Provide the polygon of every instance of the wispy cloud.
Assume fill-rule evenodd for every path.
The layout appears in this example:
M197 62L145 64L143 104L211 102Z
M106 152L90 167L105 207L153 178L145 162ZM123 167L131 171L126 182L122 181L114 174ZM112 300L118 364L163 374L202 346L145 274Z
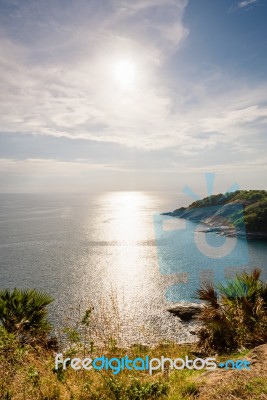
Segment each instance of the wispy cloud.
M238 8L244 8L250 5L257 3L258 0L245 0L238 3Z
M134 5L129 1L108 1L108 12L101 1L84 2L80 0L75 3L75 13L71 2L62 11L59 18L55 18L56 7L49 10L40 8L37 19L34 2L14 2L11 10L6 10L9 22L5 27L5 35L0 44L2 55L0 69L2 78L1 89L1 112L2 116L1 131L41 134L117 142L132 145L134 139L139 143L138 136L146 136L148 131L160 130L160 121L167 116L170 101L165 87L159 74L161 65L169 54L177 49L188 32L181 22L186 1L161 0L141 1ZM128 57L136 66L138 83L135 90L127 92L119 89L112 74L115 62ZM24 24L18 23L22 18L26 20ZM29 39L29 32L33 38Z
M259 3L259 0L243 0L238 2L234 5L230 7L228 11L231 13L239 10L249 10L257 3Z
M241 167L247 163L258 165L256 160L265 160L267 112L267 83L264 79L258 83L227 72L219 65L214 74L211 67L207 73L192 80L186 75L186 68L173 70L172 60L179 57L179 52L190 36L189 27L185 25L184 16L187 0L142 0L135 2L128 0L76 0L55 0L48 7L46 2L39 2L38 8L35 1L3 0L0 16L1 29L0 84L0 106L1 120L0 133L9 140L2 139L0 172L15 175L16 168L22 174L45 178L46 174L72 176L84 173L85 179L88 174L109 170L124 171L180 171L184 169L209 168L229 164ZM135 65L136 81L131 89L120 88L114 78L113 69L116 62L122 59L129 59ZM236 3L239 9L245 9L258 1L249 0ZM24 137L22 146L19 139Z

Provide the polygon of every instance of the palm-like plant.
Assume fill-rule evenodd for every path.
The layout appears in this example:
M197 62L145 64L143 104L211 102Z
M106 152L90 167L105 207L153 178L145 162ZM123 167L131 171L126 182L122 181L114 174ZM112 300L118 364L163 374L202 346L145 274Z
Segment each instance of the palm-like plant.
M267 319L267 284L260 280L261 270L255 269L249 274L244 272L231 279L227 280L225 285L220 284L215 287L211 284L204 284L197 292L197 297L206 303L199 317L203 322L203 327L199 330L200 344L206 349L213 349L220 352L230 351L235 350L241 347L248 347L267 342L267 335L266 331Z
M16 288L12 291L8 289L0 290L0 322L7 332L16 334L19 339L23 341L28 341L29 339L45 337L51 328L47 318L47 307L53 300L53 298L44 292L33 289L29 289L21 290Z

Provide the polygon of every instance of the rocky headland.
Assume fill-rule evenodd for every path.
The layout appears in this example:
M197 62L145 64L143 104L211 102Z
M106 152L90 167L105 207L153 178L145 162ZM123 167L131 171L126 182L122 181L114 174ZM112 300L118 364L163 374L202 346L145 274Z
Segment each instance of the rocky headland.
M167 215L178 218L187 219L205 224L208 228L203 228L201 232L214 232L221 235L230 236L236 236L243 238L259 240L267 240L267 191L263 190L238 190L238 191L221 194L213 195L194 202L187 207L181 207L171 212L163 213L163 215Z

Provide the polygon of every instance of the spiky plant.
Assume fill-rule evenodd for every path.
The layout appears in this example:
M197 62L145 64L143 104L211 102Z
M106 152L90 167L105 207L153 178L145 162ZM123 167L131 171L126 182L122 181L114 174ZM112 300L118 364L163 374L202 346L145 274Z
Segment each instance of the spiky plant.
M47 318L48 314L47 307L54 299L49 295L41 291L33 289L27 289L21 290L16 287L13 291L8 289L0 290L0 323L9 333L13 333L22 341L28 341L34 338L44 338L50 330L51 328Z
M215 350L221 352L236 350L241 347L248 347L267 342L267 335L266 331L267 321L267 284L260 280L261 271L255 268L250 274L245 272L227 280L225 285L220 284L215 287L211 284L204 284L197 292L197 297L206 303L199 317L203 323L203 327L199 330L200 344L207 350Z

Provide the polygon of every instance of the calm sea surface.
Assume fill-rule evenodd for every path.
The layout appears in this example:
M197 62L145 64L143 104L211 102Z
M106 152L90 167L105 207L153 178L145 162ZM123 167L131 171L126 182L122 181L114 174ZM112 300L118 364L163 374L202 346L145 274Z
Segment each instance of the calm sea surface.
M176 275L161 275L159 266L153 219L155 213L172 210L187 203L175 193L135 192L112 192L89 195L66 195L0 194L0 288L35 288L42 289L54 296L56 300L50 310L50 318L56 324L63 318L64 310L74 314L73 308L90 300L96 308L100 305L108 312L108 305L116 303L124 325L123 340L130 341L152 342L163 339L169 339L178 341L193 340L186 327L165 310L170 305L165 298L166 290L178 280ZM266 279L267 265L267 245L263 242L249 242L249 265L263 268L263 278ZM181 272L190 274L189 268L190 250L177 254L177 264L182 265Z

